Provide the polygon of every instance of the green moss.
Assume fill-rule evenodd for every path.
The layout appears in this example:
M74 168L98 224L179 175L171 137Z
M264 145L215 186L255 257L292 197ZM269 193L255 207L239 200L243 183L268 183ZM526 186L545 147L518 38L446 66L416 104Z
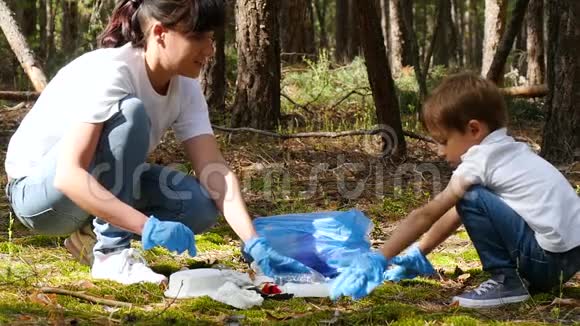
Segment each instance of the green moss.
M462 252L461 252L460 256L464 261L465 262L470 263L468 262L473 262L480 261L479 255L478 254L475 248L471 247L470 248Z
M467 316L463 316L459 315L461 316L456 316L444 317L442 321L444 325L463 326L476 326L480 324L481 322L471 317Z
M94 280L96 287L87 291L87 293L100 297L108 297L120 301L141 305L164 302L164 298L163 291L159 285L148 283L141 283L129 285L123 285L112 281Z
M470 238L467 232L465 231L458 231L460 232L456 232L455 235L456 236L461 239L464 240L470 240Z
M435 252L437 253L432 253L428 255L428 259L430 260L432 264L440 268L451 268L457 265L457 261L456 256L449 254L441 252Z
M0 242L0 253L5 254L17 254L22 252L23 248L22 246L14 243L8 242Z

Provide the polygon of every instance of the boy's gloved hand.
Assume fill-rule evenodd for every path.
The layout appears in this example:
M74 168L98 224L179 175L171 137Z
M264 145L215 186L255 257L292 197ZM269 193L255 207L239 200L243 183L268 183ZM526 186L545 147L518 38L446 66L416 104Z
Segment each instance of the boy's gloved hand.
M175 251L180 254L188 250L190 256L196 256L196 251L194 234L190 228L179 222L167 221L161 221L154 216L150 216L145 225L142 232L142 240L143 248L146 250L150 249L158 245L166 248L171 251Z
M330 293L331 299L335 300L342 295L351 297L357 299L367 296L374 288L383 282L383 274L388 265L388 261L380 252L369 252L358 256L351 260L346 260L338 264L343 264L345 268L341 272L339 276L332 282Z
M391 263L398 266L388 270L384 274L384 280L389 281L398 282L404 279L411 279L420 276L426 276L434 274L435 272L434 268L420 250L416 244L407 251L405 255L393 257Z
M311 271L307 266L292 258L280 254L273 249L267 242L265 238L261 237L255 237L246 242L244 246L244 252L251 256L266 276L274 277L275 275L289 273L293 274L310 273Z

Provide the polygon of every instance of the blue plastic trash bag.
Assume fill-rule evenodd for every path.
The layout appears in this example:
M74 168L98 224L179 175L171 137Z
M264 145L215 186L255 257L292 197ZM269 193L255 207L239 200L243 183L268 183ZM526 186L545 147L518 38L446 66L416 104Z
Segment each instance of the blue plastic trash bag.
M312 268L326 277L335 277L338 273L336 263L337 259L344 259L370 250L369 234L374 224L361 212L355 209L347 211L339 211L293 214L257 218L253 222L257 232L261 236L265 237L272 247L281 254L291 257Z

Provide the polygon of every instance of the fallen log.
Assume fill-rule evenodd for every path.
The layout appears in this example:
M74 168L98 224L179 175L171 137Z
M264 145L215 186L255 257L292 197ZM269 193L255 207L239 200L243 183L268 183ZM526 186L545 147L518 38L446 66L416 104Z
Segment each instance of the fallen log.
M534 85L530 86L521 86L504 88L500 88L501 93L506 96L516 97L531 98L543 97L548 95L549 91L547 85Z
M34 101L40 96L40 92L24 91L0 91L0 100L15 101Z

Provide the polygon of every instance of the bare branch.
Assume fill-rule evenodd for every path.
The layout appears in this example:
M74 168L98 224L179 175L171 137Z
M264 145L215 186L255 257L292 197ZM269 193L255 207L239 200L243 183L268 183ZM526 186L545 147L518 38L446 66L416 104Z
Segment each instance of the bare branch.
M249 132L259 134L265 136L282 139L305 138L335 138L351 136L371 135L375 135L383 133L389 133L390 131L384 128L376 128L368 130L355 130L336 132L307 132L291 134L281 134L273 132L251 128L246 127L238 128L230 128L213 125L212 127L216 130L230 133L243 132ZM435 143L435 141L430 137L407 131L403 131L405 136L431 143Z
M71 296L91 302L104 305L110 306L131 308L134 307L132 303L123 302L114 300L107 299L96 297L79 292L72 291L58 288L46 287L42 287L39 291L43 293L52 293Z

